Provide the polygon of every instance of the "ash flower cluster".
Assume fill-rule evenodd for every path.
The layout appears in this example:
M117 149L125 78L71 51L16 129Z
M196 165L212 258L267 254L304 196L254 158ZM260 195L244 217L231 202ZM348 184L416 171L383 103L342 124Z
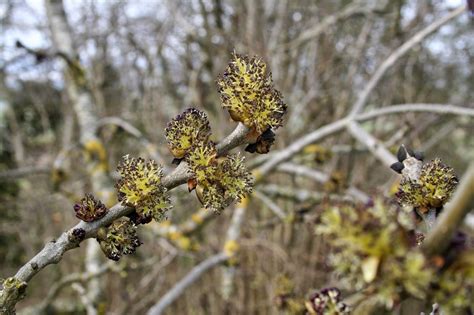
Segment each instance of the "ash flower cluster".
M109 227L99 229L97 236L97 239L103 252L109 259L117 261L124 255L128 255L134 253L137 247L141 245L140 241L137 234L136 226L126 219L115 220Z
M189 108L171 120L168 124L165 130L165 134L169 148L174 157L181 160L188 153L192 146L202 145L207 143L211 134L211 130L207 115L203 112L194 108Z
M135 210L131 217L135 223L148 223L152 219L160 221L165 217L166 211L170 208L169 199L166 189L160 182L163 176L162 169L156 162L152 160L146 161L142 158L131 158L127 155L122 160L117 169L122 178L117 182L116 187L118 191L118 199L123 205L133 207Z
M350 314L350 308L346 304L341 301L341 294L339 289L335 288L326 288L312 294L307 302L305 303L308 313L312 315L324 315L328 314L335 315L339 315Z
M401 204L415 207L422 213L424 213L430 209L442 207L449 199L454 191L458 183L458 180L452 168L444 164L440 159L437 158L422 165L420 174L417 180L411 179L406 177L402 177L397 196Z
M101 218L106 214L108 210L104 204L100 200L96 200L92 194L86 194L85 198L82 198L80 202L75 204L73 208L75 212L76 217L81 220L86 222L90 222L95 221Z
M274 88L270 73L267 73L267 67L263 60L257 57L250 57L234 53L231 61L222 76L218 78L217 83L223 107L227 109L232 119L235 121L241 122L255 132L258 137L265 132L271 132L282 125L283 117L286 112L287 106L283 101L281 93ZM268 142L267 136L264 141ZM272 141L265 146L271 145Z
M359 206L344 204L326 210L322 215L321 222L316 229L317 233L327 236L332 246L336 251L330 257L330 263L338 274L342 277L342 283L356 289L369 288L378 296L379 301L389 307L400 301L404 293L421 299L425 298L433 275L433 270L429 268L428 263L420 251L414 250L416 241L413 232L414 227L407 213L401 210L394 205L378 199L373 205Z
M217 152L214 145L208 144L205 146L197 147L192 150L186 160L194 176L196 187L196 193L203 206L209 209L219 211L226 207L235 200L239 200L251 191L253 181L243 162L243 158L239 155L230 155L221 157L217 157Z

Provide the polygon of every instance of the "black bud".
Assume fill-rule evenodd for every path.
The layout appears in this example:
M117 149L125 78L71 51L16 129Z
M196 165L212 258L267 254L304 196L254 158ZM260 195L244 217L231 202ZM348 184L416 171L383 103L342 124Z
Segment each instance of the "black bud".
M174 158L171 163L174 165L179 165L183 159L184 158Z
M391 169L400 174L401 174L401 173L404 168L404 167L403 163L400 162L397 162L393 163L390 167Z
M417 151L415 151L413 157L420 161L423 161L424 160L424 156L423 152Z
M260 137L263 140L270 140L275 138L275 133L270 129L272 128L269 128L261 134Z
M407 153L404 146L403 145L399 147L397 154L397 158L399 162L403 162L407 157Z
M407 153L412 157L413 157L415 153L414 152L412 149L406 148Z
M245 151L251 153L255 153L257 149L257 144L253 143L255 144L251 144L247 145L247 148L246 146Z

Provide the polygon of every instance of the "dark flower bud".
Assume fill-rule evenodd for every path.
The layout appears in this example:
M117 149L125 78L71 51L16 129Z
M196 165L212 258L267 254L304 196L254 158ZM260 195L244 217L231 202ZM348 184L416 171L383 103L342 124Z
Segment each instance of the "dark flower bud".
M420 161L423 161L424 160L424 156L423 152L417 151L415 151L413 157Z
M97 220L101 218L106 214L108 210L104 204L100 200L96 200L92 194L86 194L85 198L82 198L80 202L74 205L74 210L76 214L76 217L86 222L91 222Z
M348 314L350 313L350 308L344 303L340 301L340 293L339 289L335 288L325 288L318 292L313 293L306 304L307 309L310 314L320 315L331 314L337 315Z
M404 145L400 146L397 152L397 158L399 162L403 162L407 157L407 152L404 146L402 146Z
M404 169L404 164L401 162L397 162L393 163L390 167L391 169L400 174L401 174L403 169Z
M77 243L79 243L84 240L86 233L84 229L80 228L76 228L74 229L73 229L69 236L69 240L72 242Z
M273 144L275 140L275 133L269 128L263 133L259 136L257 138L256 142L254 143L249 144L245 149L246 152L252 153L267 154L270 150L270 148Z

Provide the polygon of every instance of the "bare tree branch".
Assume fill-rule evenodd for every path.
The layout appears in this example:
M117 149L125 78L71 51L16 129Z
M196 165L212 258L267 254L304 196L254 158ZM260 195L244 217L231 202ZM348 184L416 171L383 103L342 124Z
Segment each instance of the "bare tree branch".
M191 285L197 281L204 274L210 269L222 263L228 259L227 253L222 252L210 257L194 267L185 277L175 284L175 286L169 291L152 307L151 307L147 313L147 315L159 315L180 296L181 296L186 289Z
M362 128L359 124L355 122L349 123L347 128L351 135L361 143L365 145L373 155L379 159L384 165L389 167L391 164L397 161L396 157L392 154L384 147L383 143Z
M443 211L437 219L433 229L431 231L427 236L422 245L422 249L426 254L431 255L441 254L448 246L454 233L464 219L464 218L472 209L471 207L474 200L474 162L469 167L462 178L459 186L456 190L450 202L445 207Z
M72 228L65 232L56 240L47 243L43 249L27 263L19 269L14 278L21 282L27 283L41 270L50 264L57 263L61 260L65 252L79 246L79 242L72 237L74 229L83 229L85 232L85 239L95 237L98 229L103 226L107 226L115 220L130 213L133 209L117 204L110 208L108 213L100 220L88 223L82 221ZM186 163L180 163L180 165L170 174L163 178L162 183L167 189L171 189L185 183L192 176L188 169ZM228 149L232 149L232 146L243 142L246 136L247 130L239 124L234 131L217 146L219 154L224 154ZM11 294L11 292L4 291L0 291L0 296L3 294ZM0 305L0 309L4 306Z
M341 20L345 19L358 14L366 13L369 10L355 0L341 10L334 14L326 17L319 23L301 33L298 37L286 45L290 48L293 49L297 48L308 41L313 39L321 34L327 30L332 26Z
M427 104L418 103L414 104L409 104L393 105L359 114L355 118L356 121L364 121L372 119L381 116L385 115L402 113L411 112L425 112L441 114L448 114L474 117L474 108L456 106L448 104Z
M450 21L457 17L466 10L466 6L461 6L448 14L438 19L417 33L393 52L388 57L378 68L367 84L364 89L359 95L350 113L350 117L357 115L364 107L371 93L380 81L389 68L393 66L396 62L398 60L414 47L424 40L428 36Z
M320 183L324 183L329 180L329 176L322 172L312 169L308 167L291 163L283 163L277 167L277 170L306 177ZM347 193L359 201L364 203L369 201L370 197L362 191L352 186L347 189Z
M245 215L248 206L249 200L247 196L238 204L236 206L228 229L226 235L223 252L227 253L229 258L233 258L237 252L239 247L238 243L241 233L242 224L244 223ZM229 264L223 268L222 275L221 289L222 293L224 299L229 299L232 295L234 288L234 281L237 267L231 259Z
M13 180L32 175L41 174L47 174L51 171L51 167L24 166L26 167L24 167L19 168L15 169L7 170L0 172L0 181L2 181Z
M265 204L279 219L283 221L287 216L285 212L274 202L268 197L266 196L262 193L258 191L256 191L252 194L257 198Z

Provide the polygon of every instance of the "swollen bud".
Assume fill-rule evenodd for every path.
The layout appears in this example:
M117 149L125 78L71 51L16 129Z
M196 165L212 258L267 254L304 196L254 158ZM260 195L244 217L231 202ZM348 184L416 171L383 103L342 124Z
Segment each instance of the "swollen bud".
M108 210L104 204L100 200L96 200L92 194L86 194L85 198L82 198L80 202L75 204L73 207L77 218L82 220L86 222L91 222L97 220L101 218L106 214Z

